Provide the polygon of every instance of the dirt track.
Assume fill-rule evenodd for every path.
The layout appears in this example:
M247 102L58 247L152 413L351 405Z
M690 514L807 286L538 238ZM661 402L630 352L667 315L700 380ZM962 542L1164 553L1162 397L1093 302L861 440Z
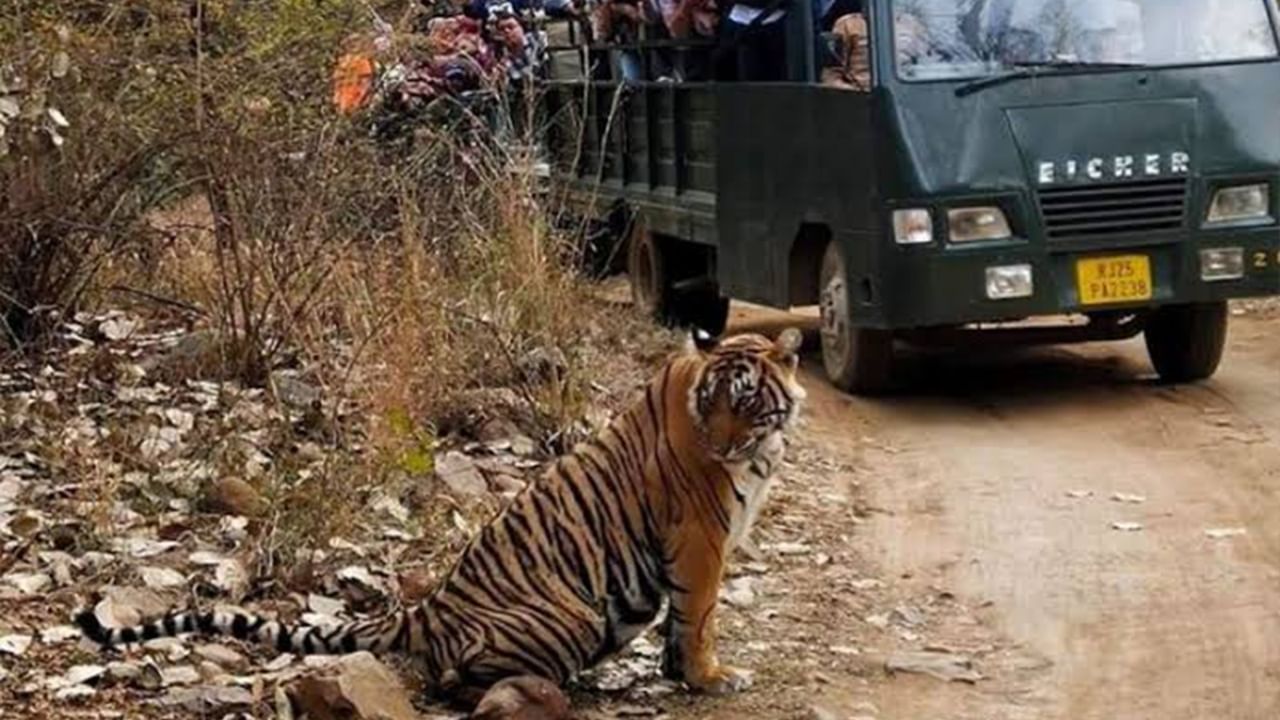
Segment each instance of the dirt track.
M761 542L804 540L811 554L835 558L830 567L772 553L759 608L727 612L724 654L760 670L759 688L745 697L672 710L693 717L814 717L827 709L830 717L1139 719L1280 718L1280 339L1280 316L1234 317L1228 354L1216 379L1198 386L1168 387L1154 383L1141 342L1041 349L987 357L912 357L905 368L911 392L876 401L846 398L821 380L816 361L807 368L810 402L800 457L772 516L760 529ZM882 673L884 653L938 646L969 653L986 678L974 684L946 683L924 676ZM738 317L738 329L767 328L794 321L754 310ZM1206 529L1243 528L1247 534L1212 540ZM892 613L905 602L924 618ZM1142 496L1142 502L1117 502L1114 493ZM846 645L858 648L850 658L829 651ZM1114 522L1142 524L1140 530L1116 530ZM817 457L830 472L812 471Z

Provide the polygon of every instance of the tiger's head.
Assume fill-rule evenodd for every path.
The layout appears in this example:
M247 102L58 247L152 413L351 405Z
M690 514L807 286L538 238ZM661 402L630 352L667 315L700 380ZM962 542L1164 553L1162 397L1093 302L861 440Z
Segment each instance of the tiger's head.
M806 393L796 379L801 333L793 327L782 332L775 341L758 334L743 334L719 340L695 330L691 351L702 361L688 396L689 409L704 448L722 462L746 462L763 453L781 449L782 434L794 420Z

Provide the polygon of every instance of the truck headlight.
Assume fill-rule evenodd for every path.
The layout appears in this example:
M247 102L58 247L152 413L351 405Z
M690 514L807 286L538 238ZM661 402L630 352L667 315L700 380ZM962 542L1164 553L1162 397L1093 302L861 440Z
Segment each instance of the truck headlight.
M1201 276L1203 281L1220 281L1241 279L1244 275L1244 250L1240 247L1202 249L1200 253L1201 269Z
M933 242L933 225L931 212L926 209L904 209L894 211L892 216L896 243L904 245L927 244Z
M1012 299L1030 297L1034 294L1034 283L1032 266L1028 264L1016 264L1018 265L992 266L986 268L986 294L989 299L994 300Z
M948 209L949 240L956 243L1006 239L1012 236L1011 230L1003 211L996 207L975 207Z
M1209 208L1207 222L1211 224L1256 219L1267 219L1270 215L1270 187L1266 182L1218 189L1215 193Z

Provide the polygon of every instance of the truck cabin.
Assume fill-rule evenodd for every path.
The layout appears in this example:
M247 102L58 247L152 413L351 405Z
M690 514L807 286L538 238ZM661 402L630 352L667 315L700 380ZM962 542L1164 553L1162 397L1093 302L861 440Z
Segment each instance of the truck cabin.
M660 318L716 326L732 297L781 308L818 304L822 311L824 355L888 357L895 341L969 336L961 331L1040 316L1081 315L1087 323L1021 337L1051 341L1119 339L1158 325L1164 308L1200 306L1202 318L1224 315L1227 298L1280 294L1280 239L1275 210L1280 201L1280 135L1273 130L1280 105L1276 4L1270 0L795 0L779 4L753 0L746 30L731 28L735 5L720 8L720 36L572 45L577 64L552 61L546 104L555 185L586 214L612 219L635 267L661 270L632 274L633 294ZM756 82L724 57L773 47L785 77ZM616 71L620 51L665 74L624 77ZM761 17L784 29L782 47L759 42ZM1164 343L1195 345L1190 322L1168 322L1184 327ZM1217 360L1168 376L1203 376ZM709 77L679 70L712 67Z

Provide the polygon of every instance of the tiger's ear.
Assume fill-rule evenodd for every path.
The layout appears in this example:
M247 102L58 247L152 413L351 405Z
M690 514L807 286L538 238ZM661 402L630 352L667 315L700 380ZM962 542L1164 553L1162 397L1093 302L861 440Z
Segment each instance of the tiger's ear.
M701 352L708 352L714 349L718 344L718 338L700 328L694 327L691 332L691 339L694 348Z

